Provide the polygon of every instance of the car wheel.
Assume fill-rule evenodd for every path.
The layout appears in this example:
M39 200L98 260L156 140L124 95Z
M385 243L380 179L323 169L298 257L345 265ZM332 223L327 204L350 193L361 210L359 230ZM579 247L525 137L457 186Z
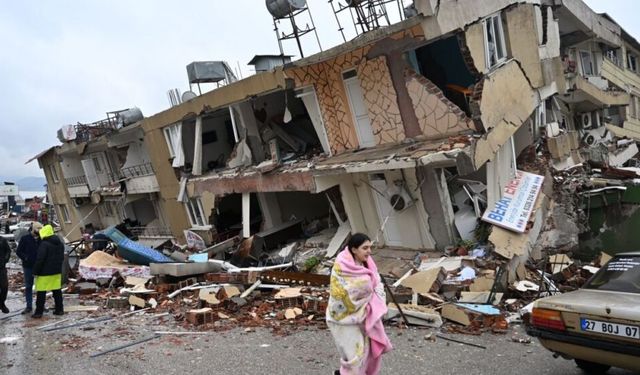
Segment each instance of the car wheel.
M605 374L611 367L611 366L579 359L575 359L576 365L586 373L589 374Z

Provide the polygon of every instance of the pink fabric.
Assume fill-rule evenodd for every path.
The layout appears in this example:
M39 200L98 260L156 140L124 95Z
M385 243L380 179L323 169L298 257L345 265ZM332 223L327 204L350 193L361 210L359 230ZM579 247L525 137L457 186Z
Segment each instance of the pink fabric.
M386 302L375 291L380 282L377 266L372 257L369 257L366 262L367 267L357 264L349 250L345 248L337 257L336 260L340 265L344 274L356 277L368 276L370 281L370 288L372 296L366 307L366 315L364 323L364 328L365 334L370 340L370 351L367 357L366 374L378 374L380 369L381 361L381 355L388 352L392 349L392 345L384 329L382 318L387 312Z

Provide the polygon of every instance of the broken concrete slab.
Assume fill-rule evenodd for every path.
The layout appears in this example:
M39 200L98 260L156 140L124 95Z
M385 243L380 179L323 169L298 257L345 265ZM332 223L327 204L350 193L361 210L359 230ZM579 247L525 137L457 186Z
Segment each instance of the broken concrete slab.
M351 226L348 221L341 224L338 229L336 233L327 247L326 258L333 258L339 251L343 249L346 242L351 232Z
M301 291L302 288L287 288L279 291L278 291L274 297L276 299L293 298L297 298L302 296Z
M501 314L500 310L488 305L461 303L457 303L453 304L448 304L442 307L441 316L446 319L466 326L470 325L472 321L481 316L500 316Z
M556 274L560 273L571 265L573 262L568 255L564 254L557 254L549 257L549 263L551 266L552 274Z
M437 259L429 258L423 259L419 267L419 271L425 271L434 268L438 267L442 267L447 272L453 271L461 268L463 258L464 259L471 259L466 257L442 257Z
M417 305L401 304L399 305L407 319L409 324L437 328L441 327L443 323L441 316L436 310L426 307ZM391 319L399 317L400 313L397 306L394 304L388 304L388 311L386 317L387 319Z
M128 298L124 297L110 297L107 301L107 303L106 307L109 308L113 308L117 309L122 308L126 308L129 306L129 302Z
M428 293L432 292L437 293L446 277L446 274L443 267L435 267L424 271L420 271L408 277L402 281L400 285L410 288L416 293Z
M200 289L199 294L199 299L202 300L206 301L207 303L212 305L216 305L220 304L220 302L217 297L217 294L220 289L220 287L213 287L209 288L206 288Z
M205 263L151 263L150 266L152 275L168 275L176 277L180 277L207 273L218 272L222 269L220 265L214 262L209 262Z
M72 305L70 306L65 306L65 309L64 307L65 312L91 312L99 310L99 306L95 305Z
M475 279L473 283L469 285L469 291L472 292L486 292L491 291L492 288L495 282L495 278L487 276L483 276L485 277L479 277Z
M458 302L465 303L471 303L480 304L489 303L490 292L461 292L460 298ZM504 293L495 293L492 301L490 301L493 305L498 305L502 299Z
M146 304L146 302L144 299L134 295L130 295L128 300L130 305L133 306L141 308L145 308Z
M149 278L138 277L132 276L126 276L125 279L125 285L134 286L136 286L142 284L146 284L149 280Z

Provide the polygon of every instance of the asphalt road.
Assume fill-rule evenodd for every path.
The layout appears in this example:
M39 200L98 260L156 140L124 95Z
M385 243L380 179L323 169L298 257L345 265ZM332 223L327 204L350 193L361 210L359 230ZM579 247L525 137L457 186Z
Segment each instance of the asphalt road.
M331 336L327 330L310 327L286 336L274 336L270 330L262 329L245 332L242 328L223 332L211 332L196 336L162 336L142 344L94 358L92 354L153 335L154 330L186 330L176 327L171 317L152 320L150 316L135 316L120 320L44 333L36 327L58 320L72 318L64 325L83 318L87 313L71 313L61 317L48 316L38 322L20 315L0 322L0 341L10 341L0 344L0 374L111 374L235 374L331 374L338 366L338 359ZM438 338L433 342L424 338L432 331L428 329L400 329L389 327L388 331L395 349L383 358L383 374L433 374L446 375L501 374L536 375L551 374L564 375L583 374L570 360L556 359L535 341L530 344L514 343L511 337L526 337L521 327L514 327L511 333L504 335L485 334L481 336L454 335L450 337L485 346L486 349L448 342ZM21 301L15 297L9 301L9 307L18 310ZM608 373L617 375L631 375L616 368Z

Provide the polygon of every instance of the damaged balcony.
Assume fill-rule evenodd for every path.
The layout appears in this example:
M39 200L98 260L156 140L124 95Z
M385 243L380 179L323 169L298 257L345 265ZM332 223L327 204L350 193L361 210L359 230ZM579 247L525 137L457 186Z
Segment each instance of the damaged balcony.
M140 122L120 129L116 132L112 133L108 136L108 145L116 166L115 171L110 176L110 180L116 182L120 185L124 184L121 188L127 195L153 193L159 191L159 186L144 140L145 135Z
M565 102L575 104L578 111L583 112L592 111L607 106L623 106L629 104L629 95L625 92L612 87L608 86L608 82L597 81L597 83L592 79L586 78L580 75L576 75L571 78L567 77L567 84L571 87L568 91L562 98Z
M619 27L602 16L594 13L588 8L584 9L572 8L566 4L558 12L560 19L560 37L563 67L568 89L562 98L565 102L573 104L576 112L588 112L612 106L628 105L629 95L622 89L626 86L618 84L621 77L612 77L612 73L617 73L617 67L610 59L618 60L619 49L622 43ZM597 28L595 24L602 25ZM608 30L605 25L609 25Z
M220 234L232 230L240 234L239 219L243 219L243 238L253 233L255 224L261 222L264 230L274 226L290 224L297 219L309 219L310 214L319 212L342 211L338 207L343 206L346 214L334 214L334 223L342 223L354 230L365 230L361 227L368 225L373 233L376 226L375 221L382 222L387 214L393 217L387 231L396 228L403 227L418 231L420 226L412 225L418 222L425 223L418 212L424 210L417 204L406 211L395 212L384 197L376 200L375 190L390 191L396 186L396 181L403 181L405 171L415 180L416 168L441 168L462 165L470 165L468 139L464 136L450 140L415 142L411 144L389 144L330 157L318 156L311 159L297 160L282 163L268 170L261 170L260 166L252 166L241 169L232 169L213 175L191 178L188 183L189 196L200 197L188 205L197 212L199 207L202 212L191 216L206 217L209 210L205 201L212 195L216 197L216 207L223 207L224 203L235 200L235 216L228 212L219 213L220 217L228 218L235 217L235 227L214 225ZM417 231L409 242L390 234L388 242L392 245L411 248L433 248L435 243ZM370 185L376 188L366 192L379 211L371 211L364 219L360 205L368 206L358 197L365 192L355 192L354 185L364 187ZM240 197L244 197L243 202L257 200L261 214L242 215ZM387 182L374 178L376 173L389 174ZM369 179L370 175L373 179L364 185L358 181L362 178ZM440 203L428 206L429 210L442 207ZM332 195L330 204L323 193ZM218 196L223 196L222 205L218 206ZM310 213L301 212L317 205ZM286 206L296 207L288 213ZM400 187L400 194L407 189ZM434 184L434 192L439 190ZM448 241L440 238L441 243Z
M83 175L80 176L68 177L64 179L67 185L70 197L73 198L78 198L89 197L90 193L86 177Z

